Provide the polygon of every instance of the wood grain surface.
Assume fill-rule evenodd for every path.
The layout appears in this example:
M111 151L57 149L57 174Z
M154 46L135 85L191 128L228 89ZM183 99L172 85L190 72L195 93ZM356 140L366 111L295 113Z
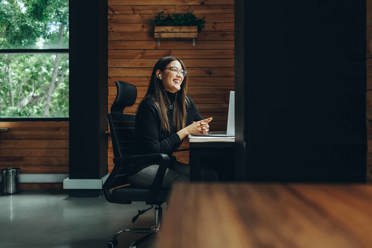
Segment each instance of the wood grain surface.
M334 247L340 248L371 247L372 241L372 185L354 185L350 184L340 185L284 184L176 184L173 189L170 198L169 204L157 242L156 247L167 248L206 247L221 248L232 247L236 248L297 247Z
M0 123L0 128L8 128L6 132L0 133L0 168L4 168L11 167L20 168L21 173L68 173L69 168L68 161L68 126L69 128L68 121L4 121Z

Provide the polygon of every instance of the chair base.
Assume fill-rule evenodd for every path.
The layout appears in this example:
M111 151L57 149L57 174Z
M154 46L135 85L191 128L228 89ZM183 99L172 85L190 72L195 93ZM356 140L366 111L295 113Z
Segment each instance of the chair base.
M109 248L116 248L118 244L118 240L117 239L120 234L124 232L147 233L145 235L139 239L136 240L131 242L129 246L129 248L135 248L140 244L146 241L158 232L159 229L157 228L136 228L134 229L124 229L117 232L111 240L106 243L106 247Z
M139 239L132 242L130 244L129 248L137 248L137 244L138 245L146 241L151 237L157 233L157 231L152 231L154 232L151 232L144 236Z
M136 241L131 242L129 248L135 248L140 244L146 241L160 230L160 221L162 214L162 209L160 205L156 205L154 213L155 217L155 225L152 226L147 228L127 228L121 229L114 234L111 240L106 243L106 247L109 248L116 248L118 244L118 240L117 239L119 235L125 232L139 233L143 233L147 235L145 235L139 239L135 240Z

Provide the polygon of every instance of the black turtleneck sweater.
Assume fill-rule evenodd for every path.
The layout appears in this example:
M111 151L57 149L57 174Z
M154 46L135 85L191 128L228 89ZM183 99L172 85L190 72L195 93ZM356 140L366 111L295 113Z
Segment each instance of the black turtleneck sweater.
M167 93L169 101L168 112L168 118L170 126L170 132L167 132L161 129L161 121L160 116L153 100L149 97L145 97L140 104L136 116L136 132L138 148L138 153L165 153L170 155L178 148L181 143L181 141L178 135L173 122L173 106L175 99L175 94ZM187 109L186 125L190 125L193 121L197 121L202 119L190 97L189 98Z

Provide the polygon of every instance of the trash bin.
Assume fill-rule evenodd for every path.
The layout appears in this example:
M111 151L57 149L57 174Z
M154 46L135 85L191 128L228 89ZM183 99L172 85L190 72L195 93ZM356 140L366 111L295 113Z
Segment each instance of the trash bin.
M14 194L18 192L18 182L19 168L7 168L1 170L1 186L2 194Z

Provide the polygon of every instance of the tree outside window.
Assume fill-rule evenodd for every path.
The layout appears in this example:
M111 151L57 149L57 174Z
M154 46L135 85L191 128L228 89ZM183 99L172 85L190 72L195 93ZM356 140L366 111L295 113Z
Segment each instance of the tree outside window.
M68 39L69 34L68 13L68 0L0 0L0 118L68 118L69 106L69 88L68 84L69 70Z

